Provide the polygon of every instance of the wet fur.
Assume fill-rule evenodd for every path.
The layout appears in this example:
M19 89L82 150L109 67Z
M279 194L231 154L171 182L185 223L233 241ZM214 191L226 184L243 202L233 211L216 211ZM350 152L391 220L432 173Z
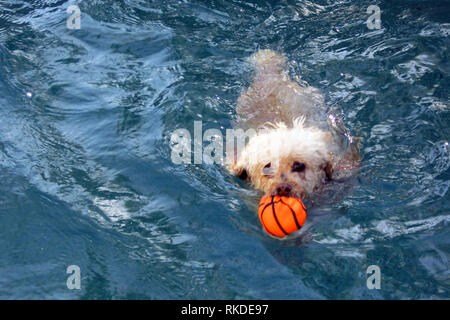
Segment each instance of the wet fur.
M257 129L259 133L251 138L243 150L239 150L236 159L228 159L227 166L230 172L250 181L254 187L262 191L267 195L286 195L304 198L314 193L319 193L324 185L332 179L352 174L359 163L359 153L355 143L351 143L349 148L345 148L336 130L330 126L325 109L323 97L317 89L310 86L303 87L290 79L286 71L286 60L282 55L270 50L260 50L250 58L255 70L253 84L238 98L236 127ZM280 186L287 186L288 194L280 194ZM304 165L304 169L300 172L294 170L298 164Z

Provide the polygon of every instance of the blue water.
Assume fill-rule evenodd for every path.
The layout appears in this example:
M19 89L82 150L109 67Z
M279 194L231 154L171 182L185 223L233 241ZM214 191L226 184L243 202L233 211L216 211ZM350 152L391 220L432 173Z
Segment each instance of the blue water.
M448 143L450 139L450 60L449 56L450 8L449 1L306 1L212 1L190 0L179 1L109 0L104 1L0 0L0 231L0 299L206 299L411 299L450 298L449 252L450 248L450 156ZM176 165L171 161L170 134L179 127L193 131L194 121L202 121L203 129L215 128L225 132L234 119L236 100L251 80L251 70L245 59L261 47L284 52L290 61L290 74L300 77L322 91L328 104L340 107L347 128L362 139L363 162L356 186L339 203L325 204L316 214L321 217L311 224L309 241L279 241L265 235L251 204L260 194L229 175L222 165ZM81 269L81 289L68 290L66 268L75 264ZM377 264L381 273L381 289L368 290L366 268ZM369 4L381 7L381 29L369 29L366 23ZM67 29L68 5L77 4L81 11L80 29Z

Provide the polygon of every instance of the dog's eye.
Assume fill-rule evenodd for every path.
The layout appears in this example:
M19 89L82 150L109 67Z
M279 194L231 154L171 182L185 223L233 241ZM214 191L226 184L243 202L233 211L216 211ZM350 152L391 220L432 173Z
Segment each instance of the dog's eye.
M295 161L292 168L292 172L303 172L305 169L306 168L305 164L301 163L296 161L296 163Z
M270 168L271 167L271 163L269 162L270 163L266 164L264 168Z

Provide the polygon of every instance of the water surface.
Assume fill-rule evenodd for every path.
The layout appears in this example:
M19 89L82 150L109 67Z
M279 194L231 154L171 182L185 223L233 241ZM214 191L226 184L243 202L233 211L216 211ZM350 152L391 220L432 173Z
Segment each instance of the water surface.
M7 299L339 299L413 299L449 298L450 205L449 118L450 62L449 58L450 4L446 1L205 1L197 0L175 1L114 0L98 1L0 1L0 222L0 298ZM255 212L247 202L260 195L229 175L221 165L176 165L171 161L170 134L179 127L193 131L194 121L202 121L203 128L230 129L238 95L250 83L251 71L245 59L261 47L283 51L291 62L290 72L322 90L328 104L338 106L351 133L362 138L363 163L356 187L340 203L324 206L321 217L311 226L312 240L307 244L275 240L264 234ZM79 265L82 275L81 290L69 290L66 285L68 265ZM369 290L366 285L368 265L379 265L382 277L381 290ZM68 5L77 4L81 11L81 30L67 29ZM381 7L381 28L371 30L366 25L368 5Z

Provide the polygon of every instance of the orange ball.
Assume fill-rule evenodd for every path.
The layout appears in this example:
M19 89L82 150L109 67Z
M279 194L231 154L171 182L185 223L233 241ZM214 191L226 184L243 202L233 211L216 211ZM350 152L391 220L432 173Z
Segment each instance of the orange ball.
M267 196L261 198L258 212L260 220L266 232L273 236L280 237L284 237L289 234L298 230L302 227L306 219L307 215L306 209L301 199L293 197Z

